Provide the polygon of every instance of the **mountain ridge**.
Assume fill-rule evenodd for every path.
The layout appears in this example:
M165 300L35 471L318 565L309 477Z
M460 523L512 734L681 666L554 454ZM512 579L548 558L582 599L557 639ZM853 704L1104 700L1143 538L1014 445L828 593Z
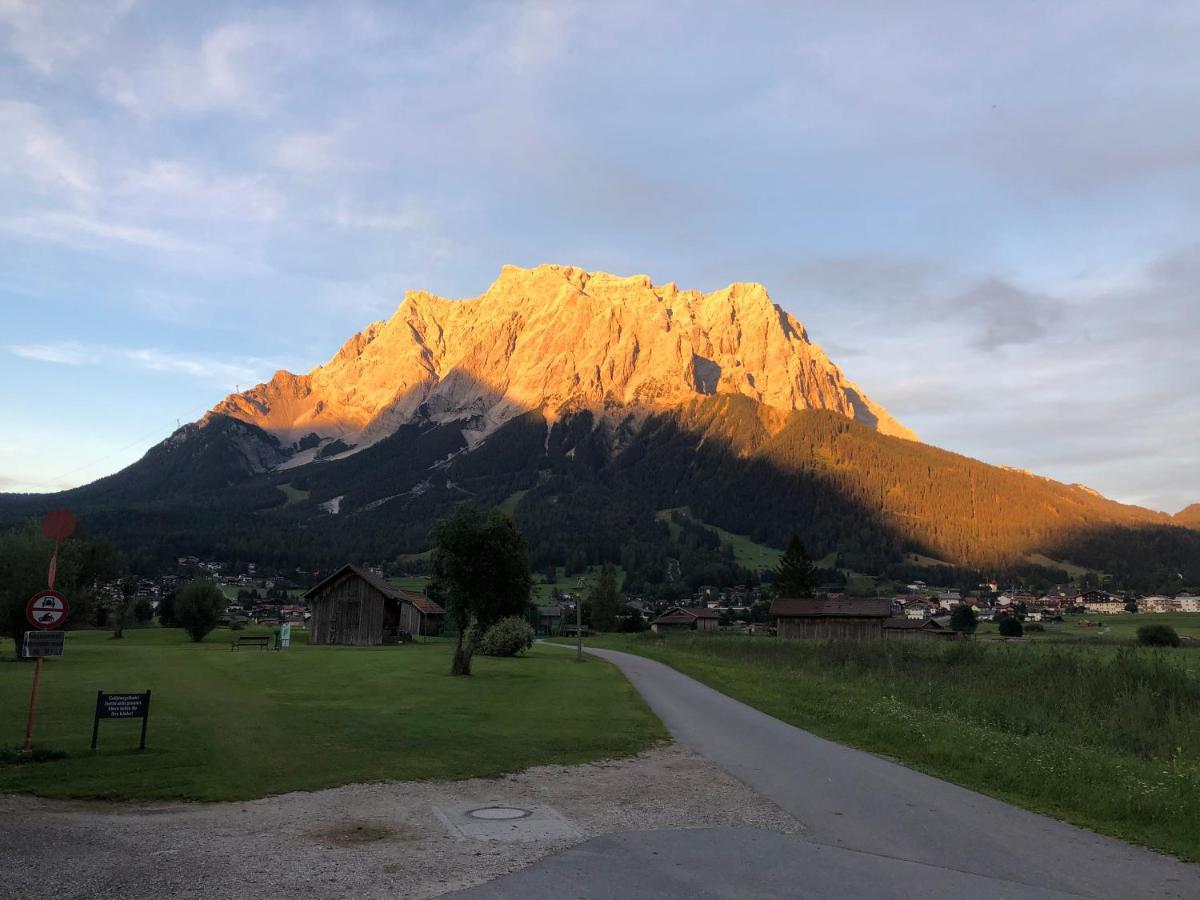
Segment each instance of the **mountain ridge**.
M527 269L507 265L483 295L456 301L421 291L410 291L390 319L373 323L350 338L327 363L300 375L280 370L267 382L227 397L210 410L257 425L293 445L315 434L318 444L340 440L361 449L415 420L462 421L469 440L475 443L515 416L537 409L549 417L586 409L612 417L641 417L700 396L737 392L777 409L828 409L889 434L915 440L916 436L873 401L811 342L803 325L774 302L761 284L738 282L714 292L682 291L672 282L657 286L645 275L625 277L550 264Z

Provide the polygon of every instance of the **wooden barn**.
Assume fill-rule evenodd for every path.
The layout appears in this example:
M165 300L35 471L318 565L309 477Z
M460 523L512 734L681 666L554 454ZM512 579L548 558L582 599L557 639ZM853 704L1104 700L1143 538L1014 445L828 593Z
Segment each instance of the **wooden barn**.
M303 597L310 603L311 614L309 644L334 644L363 646L399 643L404 636L427 636L439 634L444 626L445 609L421 593L399 589L378 576L351 565L346 565L309 590Z
M937 622L932 619L916 620L901 616L887 619L883 625L883 638L890 640L936 640L953 639L958 637L957 633L949 629L944 628Z
M892 609L891 600L846 598L841 599L779 598L772 603L770 613L775 618L778 636L787 638L854 639L869 640L883 639L883 623L891 617Z
M675 606L650 622L651 630L657 633L661 633L681 631L717 631L719 624L719 613L715 610L706 608Z

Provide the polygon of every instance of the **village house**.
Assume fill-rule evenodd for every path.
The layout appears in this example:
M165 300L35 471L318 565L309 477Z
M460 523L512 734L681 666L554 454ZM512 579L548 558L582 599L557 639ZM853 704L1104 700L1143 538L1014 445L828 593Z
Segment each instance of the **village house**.
M421 593L396 588L377 575L347 564L302 595L309 603L311 610L309 644L342 644L363 646L398 643L406 636L439 634L444 626L445 609Z
M1200 596L1182 594L1175 597L1175 608L1181 612L1200 613Z
M719 613L714 609L695 607L674 606L650 622L652 632L665 633L683 631L694 631L715 632L719 625Z
M864 598L822 599L796 598L779 598L772 603L770 614L776 621L777 635L786 638L858 639L882 639L883 623L892 616L892 600Z

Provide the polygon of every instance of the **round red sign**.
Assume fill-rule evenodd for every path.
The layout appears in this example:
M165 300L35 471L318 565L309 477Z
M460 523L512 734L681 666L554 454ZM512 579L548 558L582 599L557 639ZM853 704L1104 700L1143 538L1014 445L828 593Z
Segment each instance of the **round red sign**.
M76 523L74 515L67 509L61 508L48 512L42 522L42 529L45 536L52 541L63 541L73 533Z
M64 595L52 590L43 590L37 594L28 602L26 611L27 619L34 628L45 630L55 629L61 626L66 620L69 614L69 605Z

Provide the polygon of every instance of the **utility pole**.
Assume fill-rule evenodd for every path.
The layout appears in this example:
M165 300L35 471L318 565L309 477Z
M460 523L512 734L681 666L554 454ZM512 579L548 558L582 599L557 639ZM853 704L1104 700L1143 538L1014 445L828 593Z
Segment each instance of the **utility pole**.
M578 580L577 585L576 610L577 614L577 653L576 662L583 662L582 643L582 628L581 621L582 595L585 584L585 576L581 575Z

